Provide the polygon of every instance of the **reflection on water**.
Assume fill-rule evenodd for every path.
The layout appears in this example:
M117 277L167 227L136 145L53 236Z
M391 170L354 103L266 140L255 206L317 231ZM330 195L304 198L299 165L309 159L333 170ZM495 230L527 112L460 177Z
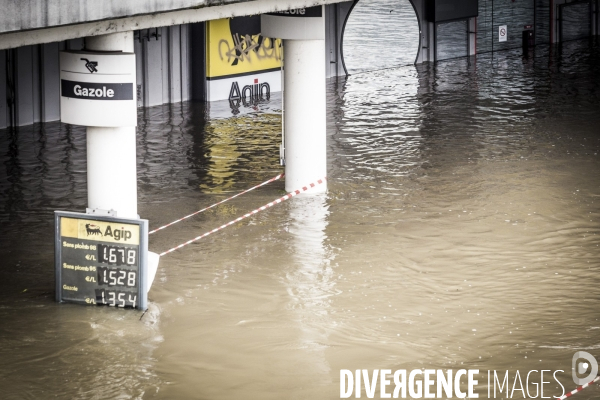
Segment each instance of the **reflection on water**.
M589 36L592 28L590 14L591 6L589 2L583 2L579 3L562 6L562 13L560 22L562 36L559 41L566 41L584 38Z
M85 209L85 136L82 129L47 123L0 133L0 217L2 222L0 256L0 398L163 399L188 398L226 399L339 398L339 369L458 368L509 370L562 369L561 382L570 389L570 364L574 349L586 349L598 357L598 297L600 190L598 127L600 123L599 50L586 42L569 42L551 56L547 48L536 48L535 58L523 59L519 52L479 56L476 61L452 60L431 66L397 68L354 75L347 80L331 81L328 88L328 195L295 198L163 258L150 294L149 313L54 304L52 211ZM139 211L155 227L277 175L281 122L271 103L227 120L197 103L141 109L138 136ZM150 237L150 250L161 251L222 224L283 194L284 182L275 182ZM599 397L597 387L577 395L581 400ZM485 376L481 375L479 393L484 397Z
M329 364L324 355L324 350L327 349L328 334L331 328L335 328L335 323L329 316L329 304L336 293L334 273L331 267L331 255L326 243L326 233L328 214L328 207L325 195L317 195L310 197L302 197L289 205L289 216L290 220L287 230L291 236L293 253L294 269L288 272L285 281L291 304L287 307L297 315L298 330L302 333L300 339L312 357L311 368L316 375L328 376L330 372Z
M364 72L413 64L416 58L419 44L419 26L414 9L408 0L360 0L355 6L346 24L343 41L344 61L349 74Z
M550 3L544 0L524 1L506 1L480 0L478 6L476 44L478 53L522 48L522 32L528 24L534 27L537 43L547 44L550 42L549 31L547 24L551 18ZM505 42L499 42L499 27L504 25L508 28Z
M436 60L439 61L452 58L465 57L468 53L468 35L467 22L463 20L443 23L437 25L436 41Z

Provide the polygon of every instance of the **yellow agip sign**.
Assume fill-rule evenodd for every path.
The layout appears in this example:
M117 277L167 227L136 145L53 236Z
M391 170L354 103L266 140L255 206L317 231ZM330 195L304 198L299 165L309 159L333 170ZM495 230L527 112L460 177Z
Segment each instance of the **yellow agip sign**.
M134 225L121 223L117 223L93 220L79 219L63 217L61 220L61 228L62 236L66 237L112 243L121 243L138 245L140 241L138 225Z
M260 16L254 17L243 17L214 20L207 22L207 78L228 77L243 74L280 69L283 53L281 40L263 37L258 27L260 27Z
M263 36L261 26L261 16L240 17L208 21L206 25L206 65L207 101L230 100L235 115L241 105L251 105L270 98L271 92L281 92L281 70L283 53L282 40Z

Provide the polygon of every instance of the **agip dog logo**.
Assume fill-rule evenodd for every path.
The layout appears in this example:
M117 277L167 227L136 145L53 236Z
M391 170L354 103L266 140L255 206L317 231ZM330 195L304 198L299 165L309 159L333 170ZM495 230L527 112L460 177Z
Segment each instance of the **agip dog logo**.
M86 230L88 236L94 235L98 235L103 236L99 226L92 224L85 224Z

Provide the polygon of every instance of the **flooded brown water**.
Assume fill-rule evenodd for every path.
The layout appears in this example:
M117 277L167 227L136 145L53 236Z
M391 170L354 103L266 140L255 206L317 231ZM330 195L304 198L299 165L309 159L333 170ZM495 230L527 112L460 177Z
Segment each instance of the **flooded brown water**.
M600 359L599 258L600 234L600 49L582 41L566 44L560 51L538 48L536 55L524 60L519 51L484 55L475 60L454 60L427 67L405 67L365 73L328 83L328 127L329 191L326 196L298 197L161 259L147 312L54 303L53 246L53 210L84 211L86 204L85 130L53 123L0 132L0 259L0 399L339 399L340 369L412 369L565 370L560 379L568 390L575 387L570 377L571 357L576 350L586 350ZM275 97L252 112L230 118L214 117L203 104L186 103L140 110L138 133L139 212L154 228L279 174L280 115ZM283 195L281 180L150 237L150 250L163 251ZM576 396L581 400L599 398L600 391L595 386ZM481 374L479 398L487 398Z

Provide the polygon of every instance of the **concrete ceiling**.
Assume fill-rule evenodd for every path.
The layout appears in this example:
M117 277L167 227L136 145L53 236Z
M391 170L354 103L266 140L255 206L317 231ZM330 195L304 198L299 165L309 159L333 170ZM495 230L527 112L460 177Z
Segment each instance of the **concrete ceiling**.
M341 2L345 0L143 0L103 0L99 1L79 0L0 0L0 7L3 11L0 15L0 50L34 44L45 43L125 31L184 24L237 16L252 15L281 10Z

